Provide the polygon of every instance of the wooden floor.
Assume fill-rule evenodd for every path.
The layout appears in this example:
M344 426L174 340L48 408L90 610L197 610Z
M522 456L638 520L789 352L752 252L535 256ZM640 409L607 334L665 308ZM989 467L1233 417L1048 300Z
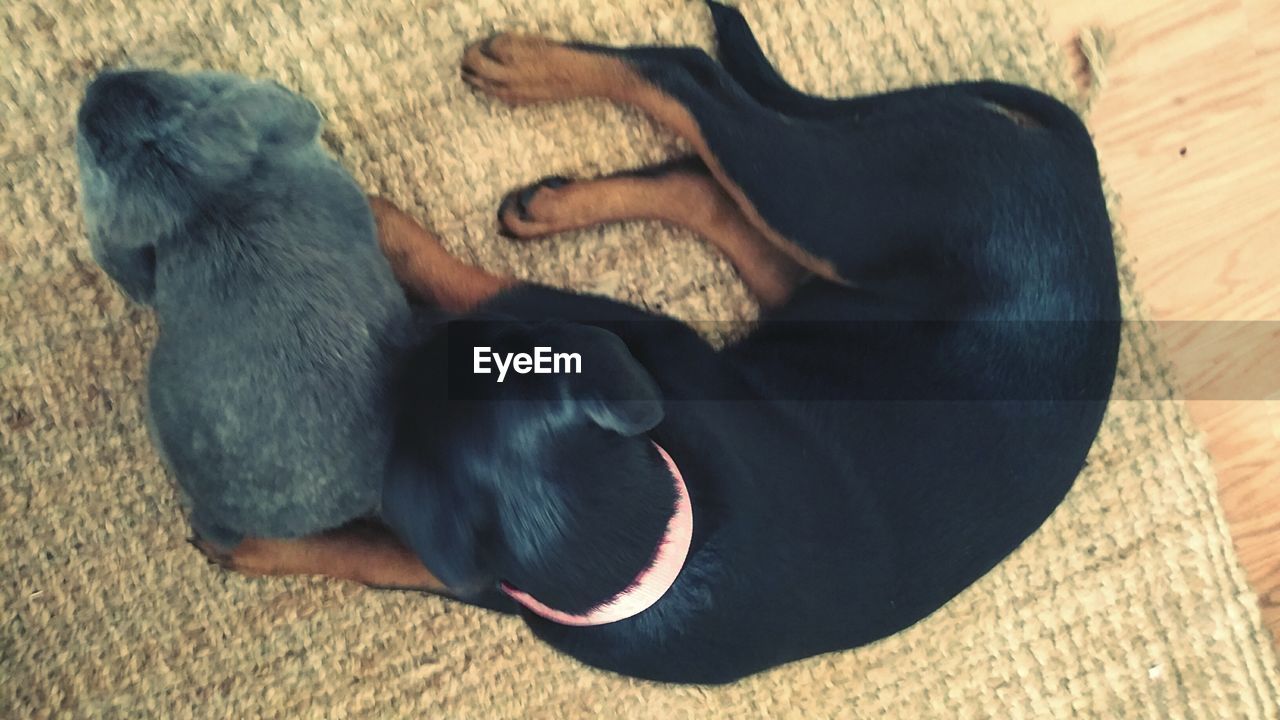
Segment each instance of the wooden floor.
M1127 228L1128 246L1138 260L1138 279L1153 318L1159 321L1198 426L1206 433L1233 539L1260 601L1265 621L1280 645L1280 321L1280 197L1280 0L1047 0L1055 36L1067 44L1082 26L1108 28L1116 43L1105 66L1105 83L1091 119L1105 171L1123 199L1121 220ZM1272 321L1246 323L1162 321Z

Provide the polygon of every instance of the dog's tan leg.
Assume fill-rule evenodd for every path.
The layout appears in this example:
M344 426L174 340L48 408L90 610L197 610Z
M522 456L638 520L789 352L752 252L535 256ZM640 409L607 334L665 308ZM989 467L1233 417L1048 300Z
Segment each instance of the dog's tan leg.
M375 523L359 521L333 531L297 539L246 538L231 550L224 550L202 540L193 540L193 544L211 560L225 568L251 576L312 575L357 582L375 587L418 590L448 595L448 590L415 555L388 530Z
M517 284L516 279L499 276L460 261L445 250L438 237L392 203L380 197L370 197L369 202L377 224L380 245L391 265L398 282L410 293L422 300L453 312L466 312L504 290Z
M663 166L597 179L572 181L553 177L509 194L502 204L498 218L505 231L514 237L531 238L594 225L633 219L650 219L668 222L692 230L723 252L755 296L766 306L782 305L808 272L766 239L745 217L726 191L701 166L686 164Z
M635 106L688 142L716 180L742 212L743 217L768 241L794 261L815 274L844 284L831 262L807 252L770 227L744 193L727 175L712 152L692 113L681 103L644 77L630 63L615 55L587 48L573 47L537 36L503 33L473 44L464 51L461 69L463 79L475 88L513 105L591 97L603 98Z

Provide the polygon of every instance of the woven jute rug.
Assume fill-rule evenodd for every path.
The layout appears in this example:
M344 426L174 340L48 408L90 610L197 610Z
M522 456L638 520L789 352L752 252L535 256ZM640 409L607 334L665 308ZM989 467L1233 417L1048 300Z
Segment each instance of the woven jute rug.
M128 304L90 260L77 203L72 120L83 85L102 66L214 67L276 78L314 98L327 119L326 140L360 182L429 221L464 258L539 281L614 295L691 320L745 320L755 308L728 266L691 237L657 225L634 223L521 246L497 237L492 217L503 191L546 174L594 174L657 160L681 150L672 138L633 112L595 101L513 110L474 95L457 77L463 43L499 29L517 28L610 43L712 43L708 13L693 0L519 0L274 2L267 0L13 0L0 4L4 36L0 54L0 435L0 717L386 717L511 718L900 717L1277 717L1277 663L1230 545L1203 445L1176 396L1149 325L1131 323L1125 336L1116 398L1083 477L1045 527L987 577L924 622L877 645L790 665L725 688L669 687L622 679L581 667L537 643L518 621L426 597L306 579L250 580L212 569L188 546L173 487L147 438L143 404L145 359L156 329L148 312ZM741 7L785 76L815 93L854 94L931 81L990 76L1029 83L1065 97L1071 93L1066 65L1044 31L1041 12L1023 0L806 0L802 3L754 0ZM1126 269L1125 304L1129 318L1142 314Z

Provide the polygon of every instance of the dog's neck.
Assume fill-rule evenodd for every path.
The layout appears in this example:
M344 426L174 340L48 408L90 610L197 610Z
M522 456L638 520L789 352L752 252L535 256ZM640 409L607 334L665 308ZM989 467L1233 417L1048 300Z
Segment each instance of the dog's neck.
M670 520L649 564L642 570L627 588L585 613L573 614L551 608L530 595L504 582L500 586L504 592L536 615L560 624L582 627L608 624L635 616L655 604L672 586L684 565L690 547L693 526L692 507L682 474L668 453L660 445L653 444L666 463L674 482L677 493L676 509Z

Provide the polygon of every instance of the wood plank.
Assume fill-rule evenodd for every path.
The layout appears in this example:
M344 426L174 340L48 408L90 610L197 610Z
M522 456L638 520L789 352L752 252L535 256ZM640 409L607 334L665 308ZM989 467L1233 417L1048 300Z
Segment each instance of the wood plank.
M1091 119L1106 172L1123 198L1121 217L1131 252L1137 257L1138 281L1153 318L1161 322L1172 360L1190 398L1191 415L1206 435L1220 485L1220 496L1240 558L1260 599L1264 620L1280 644L1280 392L1275 375L1280 366L1280 325L1213 325L1212 320L1280 321L1280 0L1129 0L1053 0L1050 9L1053 35L1067 45L1082 26L1100 26L1114 33L1117 44L1107 67L1108 80ZM1172 320L1205 321L1201 323L1163 323Z

